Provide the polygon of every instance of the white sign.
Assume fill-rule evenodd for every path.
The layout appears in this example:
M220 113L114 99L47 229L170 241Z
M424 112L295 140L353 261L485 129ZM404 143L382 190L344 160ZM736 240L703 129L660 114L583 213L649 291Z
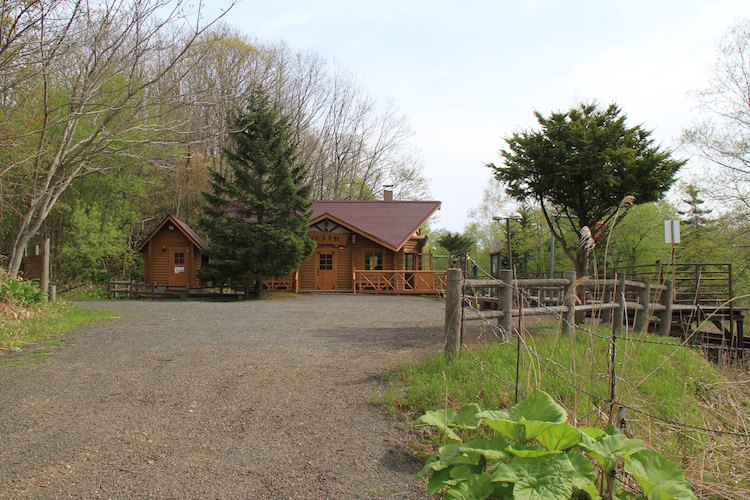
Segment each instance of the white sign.
M680 220L667 220L664 222L665 234L665 243L670 244L679 244L681 240L680 239Z
M174 273L177 274L185 272L185 268L183 267L174 267Z

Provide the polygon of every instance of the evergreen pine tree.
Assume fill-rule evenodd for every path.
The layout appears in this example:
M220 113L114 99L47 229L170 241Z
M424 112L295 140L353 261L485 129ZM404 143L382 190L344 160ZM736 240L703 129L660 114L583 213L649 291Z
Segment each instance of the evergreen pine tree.
M701 190L693 184L687 184L682 187L683 194L687 197L680 200L688 206L688 210L678 212L685 217L685 221L694 229L695 229L705 226L708 218L704 217L712 211L709 209L704 209L703 206L704 200L699 195Z
M271 102L266 94L258 90L251 94L243 110L229 121L233 146L225 151L229 169L227 174L212 172L211 193L203 193L206 201L201 225L210 241L209 262L201 272L201 277L214 282L240 285L255 280L255 298L261 297L263 278L286 275L297 269L303 259L312 254L315 244L307 235L311 207L310 187L306 180L306 168L298 160L296 149L291 138L291 128L289 122Z

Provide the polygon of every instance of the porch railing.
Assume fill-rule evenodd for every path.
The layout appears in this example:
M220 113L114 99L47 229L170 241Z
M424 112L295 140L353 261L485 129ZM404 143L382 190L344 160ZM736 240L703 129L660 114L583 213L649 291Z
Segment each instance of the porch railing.
M270 277L264 278L263 285L264 290L273 291L286 291L295 293L299 293L299 276L297 271L289 275L281 277Z
M402 270L353 270L354 293L399 294L437 294L444 293L446 282L446 271Z

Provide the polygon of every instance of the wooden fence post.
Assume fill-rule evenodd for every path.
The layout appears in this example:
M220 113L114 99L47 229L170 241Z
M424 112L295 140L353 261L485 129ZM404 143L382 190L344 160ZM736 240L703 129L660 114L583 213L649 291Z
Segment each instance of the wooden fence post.
M613 302L614 294L614 287L611 285L605 285L603 291L602 299L601 320L601 324L611 324L612 318L612 309L607 306Z
M650 318L650 299L651 287L650 278L644 278L640 281L644 284L644 287L638 289L638 303L644 308L640 310L636 310L636 319L634 328L634 332L642 332L648 327Z
M670 279L666 279L664 285L665 283L666 288L661 290L659 302L664 306L664 310L659 312L659 334L663 336L668 336L671 330L673 303L674 282Z
M445 329L446 339L444 347L444 351L447 358L450 359L460 352L462 327L461 321L463 304L461 302L463 282L461 269L453 268L447 270L447 276L445 306Z
M570 282L565 286L564 293L564 298L563 305L567 306L567 309L564 315L563 332L567 334L571 333L575 324L575 309L576 295L573 286L576 280L576 271L565 271L562 277Z
M615 291L615 298L618 305L616 311L614 318L614 322L613 331L618 332L622 330L627 314L627 306L625 298L625 283L626 277L625 273L616 273L616 278L618 281Z
M50 238L45 238L42 245L42 266L40 280L40 285L42 289L45 293L49 294L49 286L50 282L49 278L50 274Z
M511 269L503 269L498 271L498 278L502 283L498 289L498 310L503 311L503 315L499 319L498 324L506 334L510 334L512 327L513 290L512 282L513 280L513 274Z

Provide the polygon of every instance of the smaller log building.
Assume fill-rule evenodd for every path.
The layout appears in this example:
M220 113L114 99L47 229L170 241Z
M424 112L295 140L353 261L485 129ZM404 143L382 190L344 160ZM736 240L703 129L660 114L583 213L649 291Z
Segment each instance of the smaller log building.
M207 247L204 241L184 222L172 215L168 215L147 237L137 250L144 254L145 276L145 282L171 286L200 286L198 272L202 265L202 253Z

